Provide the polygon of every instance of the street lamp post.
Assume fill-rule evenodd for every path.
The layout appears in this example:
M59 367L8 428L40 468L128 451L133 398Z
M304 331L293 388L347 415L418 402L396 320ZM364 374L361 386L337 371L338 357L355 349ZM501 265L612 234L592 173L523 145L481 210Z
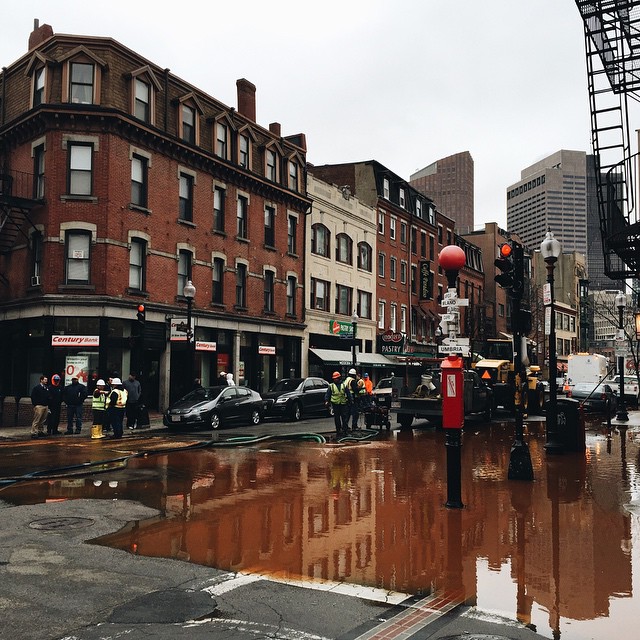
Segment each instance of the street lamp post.
M547 284L549 285L550 301L549 356L549 385L550 393L548 409L546 413L546 439L545 450L551 453L556 452L562 452L563 446L558 432L557 407L557 353L555 320L554 275L555 265L561 253L561 245L550 230L540 245L541 254L545 262L547 270Z
M355 368L357 364L356 350L357 342L356 343L357 335L358 314L354 311L351 318L352 324L352 367Z
M196 293L196 289L191 280L188 280L183 289L183 295L186 299L187 303L187 341L189 364L189 383L192 387L194 383L195 346L194 333L192 327L192 310L193 302Z
M624 397L624 385L625 355L618 355L619 394L618 410L616 420L624 422L630 420L626 409ZM615 296L615 304L618 309L618 327L620 336L624 339L624 313L626 305L626 295L621 291ZM619 340L616 345L619 350L624 343L624 340Z

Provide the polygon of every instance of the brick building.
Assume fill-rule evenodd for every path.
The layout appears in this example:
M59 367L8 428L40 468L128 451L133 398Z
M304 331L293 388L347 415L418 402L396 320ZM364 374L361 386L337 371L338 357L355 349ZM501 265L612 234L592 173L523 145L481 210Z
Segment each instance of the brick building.
M232 371L238 383L262 390L282 375L300 374L304 327L303 270L305 219L311 204L306 194L306 142L303 134L283 137L278 122L264 128L256 123L255 87L245 79L237 81L238 108L229 107L110 38L54 34L50 25L34 26L27 53L3 69L0 79L0 344L4 365L0 373L0 394L27 395L40 374L76 372L83 378L140 371L147 404L159 409L192 386L191 374L214 384L220 370ZM196 341L188 343L183 329L188 316L184 287L189 280L197 287L191 311ZM135 320L139 303L146 306L146 321L141 336Z
M439 305L447 285L444 274L438 265L438 255L443 246L454 243L454 225L452 220L438 212L432 200L412 187L409 183L375 160L362 162L317 166L309 166L309 172L315 177L332 184L349 189L352 194L375 210L377 224L376 245L377 280L376 284L377 306L377 352L395 357L397 362L428 361L437 357L436 334L442 310Z

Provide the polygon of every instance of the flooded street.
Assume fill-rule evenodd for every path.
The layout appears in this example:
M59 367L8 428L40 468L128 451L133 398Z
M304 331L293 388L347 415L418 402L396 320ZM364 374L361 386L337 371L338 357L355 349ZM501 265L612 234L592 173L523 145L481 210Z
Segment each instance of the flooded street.
M113 463L113 470L82 477L49 478L7 485L0 491L0 500L12 505L79 498L136 500L163 513L150 520L133 522L119 532L94 542L145 556L173 558L231 571L263 574L291 580L345 582L409 594L444 593L454 599L532 625L542 636L578 640L613 637L619 640L638 638L640 547L640 433L632 428L609 436L597 421L587 433L587 452L550 456L544 452L544 422L528 424L528 437L535 478L533 483L506 480L513 426L496 423L464 431L462 451L462 510L444 509L447 493L444 433L432 430L384 433L376 440L338 446L302 439L152 453ZM84 462L86 446L69 449L58 443L34 449L33 458L52 468ZM177 447L180 442L158 438L146 441L146 447ZM111 450L112 459L127 457L124 443L121 451ZM19 467L20 447L14 447L14 473ZM11 460L11 448L4 447L4 457Z

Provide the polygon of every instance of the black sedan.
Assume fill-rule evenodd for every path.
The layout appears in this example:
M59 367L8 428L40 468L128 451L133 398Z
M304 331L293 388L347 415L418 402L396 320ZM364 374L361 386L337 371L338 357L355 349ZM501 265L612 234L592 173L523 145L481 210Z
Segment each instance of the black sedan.
M567 396L579 401L583 404L585 411L589 411L606 412L608 407L611 413L616 413L618 404L618 397L616 391L608 384L600 384L594 391L594 384L584 383L577 383L571 387L567 392Z
M284 417L295 421L300 420L303 415L323 413L330 416L331 411L325 405L325 397L329 384L326 380L316 377L307 378L285 378L280 380L267 392L263 394L266 404L268 416L279 417Z
M265 403L260 394L246 387L238 386L216 386L197 389L192 391L172 404L164 413L163 422L170 430L182 427L210 427L214 430L233 422L258 425L264 416Z

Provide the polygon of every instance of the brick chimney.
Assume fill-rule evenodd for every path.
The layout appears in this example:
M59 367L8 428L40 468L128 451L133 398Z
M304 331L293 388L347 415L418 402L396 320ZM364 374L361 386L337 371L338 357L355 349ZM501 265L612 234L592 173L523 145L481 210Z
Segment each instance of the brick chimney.
M279 137L281 137L281 124L277 122L276 122L269 124L269 131Z
M47 24L39 25L39 19L34 19L34 29L29 36L28 49L30 51L52 36L54 32L51 26Z
M255 97L256 89L255 85L245 79L239 79L236 83L237 88L238 112L239 113L254 122L256 121L256 102Z

